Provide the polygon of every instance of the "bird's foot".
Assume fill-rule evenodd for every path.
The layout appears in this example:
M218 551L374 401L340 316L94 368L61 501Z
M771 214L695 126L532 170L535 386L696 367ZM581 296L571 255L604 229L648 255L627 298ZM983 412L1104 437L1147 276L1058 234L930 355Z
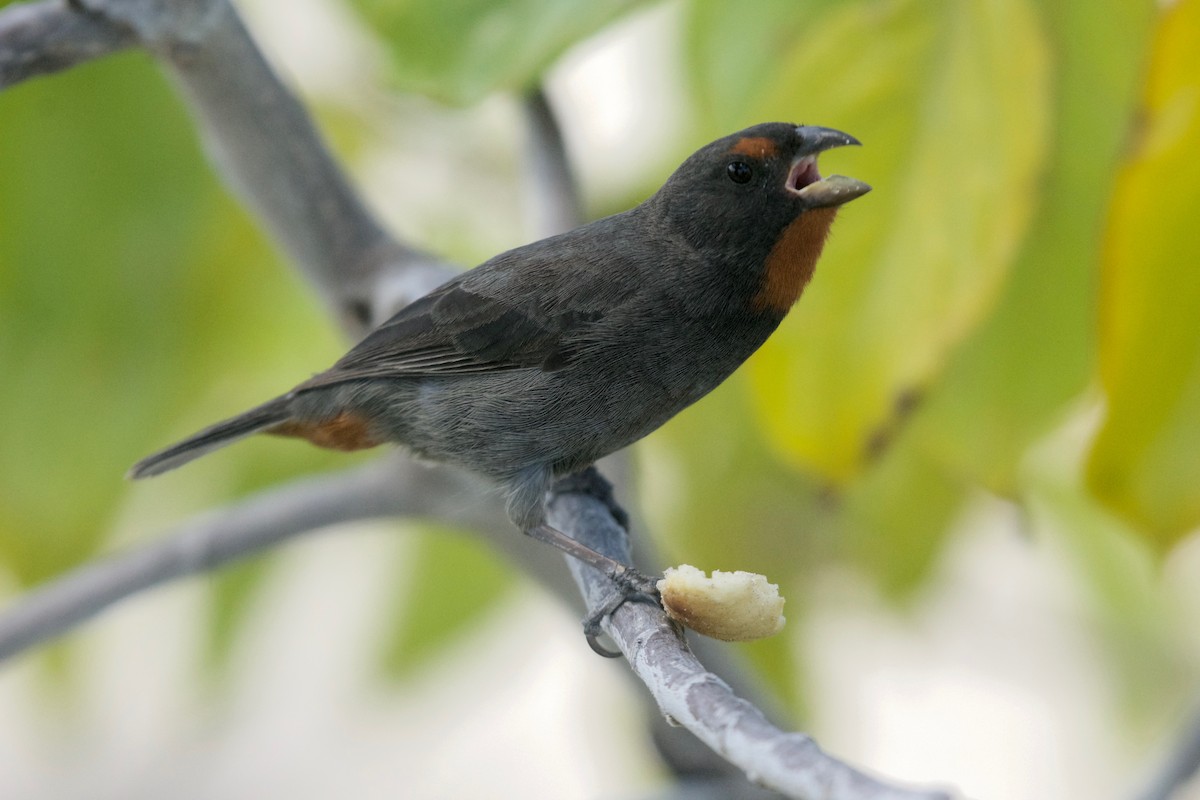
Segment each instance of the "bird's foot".
M609 576L616 586L611 593L595 612L585 619L583 623L585 637L592 650L599 655L608 658L618 658L623 654L619 651L608 649L599 643L598 639L603 634L601 623L627 602L633 601L649 603L661 607L661 597L657 587L657 580L629 567L623 567Z

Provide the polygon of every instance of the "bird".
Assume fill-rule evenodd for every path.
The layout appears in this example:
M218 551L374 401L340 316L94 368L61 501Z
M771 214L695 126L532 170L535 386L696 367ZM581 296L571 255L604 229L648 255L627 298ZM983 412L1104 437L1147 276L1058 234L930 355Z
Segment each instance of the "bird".
M235 441L260 432L304 439L320 447L351 451L395 442L422 459L458 465L492 480L505 493L507 515L521 531L549 543L644 592L650 584L631 567L587 548L548 524L544 500L553 483L642 438L719 385L761 346L784 318L810 281L839 206L870 191L868 184L843 176L821 177L816 160L823 151L861 142L832 128L775 122L756 125L713 141L688 157L652 196L631 209L502 253L451 279L377 326L331 367L277 397L144 458L130 469L132 479L158 475Z

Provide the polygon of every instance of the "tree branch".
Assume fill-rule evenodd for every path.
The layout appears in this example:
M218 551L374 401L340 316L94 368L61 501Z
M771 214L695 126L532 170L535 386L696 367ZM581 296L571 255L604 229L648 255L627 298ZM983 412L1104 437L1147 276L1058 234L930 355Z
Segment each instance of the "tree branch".
M0 11L0 90L32 77L53 73L134 45L137 39L131 30L99 16L81 13L63 0L43 0L43 2L11 5Z
M297 535L334 523L393 514L412 491L395 491L392 473L380 468L383 462L365 468L303 481L267 491L237 505L200 516L146 546L119 553L83 566L23 596L0 617L0 661L63 633L126 597L180 578L209 571L250 556Z
M402 302L415 299L446 278L445 264L392 238L365 207L330 154L305 109L270 68L233 9L226 0L208 0L212 12L205 25L174 33L160 50L165 65L180 86L206 141L208 152L227 183L235 189L288 254L329 301L347 329L360 332L389 316L396 297L383 307L379 283L384 274L431 270L434 274ZM120 0L105 0L104 6L124 5Z
M392 238L366 208L327 149L305 109L269 66L228 0L75 0L74 4L49 0L36 4L0 10L0 86L97 57L136 43L153 53L182 90L213 161L226 182L260 218L266 228L326 300L344 326L356 336L389 316L395 308L427 292L453 272L448 264Z
M497 497L481 492L479 481L456 470L428 468L402 457L266 491L223 511L203 515L151 543L85 566L24 596L0 617L0 661L60 634L134 594L188 576L204 573L253 555L302 534L341 522L380 517L433 517L456 524L493 526L502 518ZM819 800L946 800L950 795L889 787L822 752L808 736L780 731L753 705L735 695L726 683L703 667L659 606L626 602L603 624L664 713L754 779L788 797ZM631 557L628 533L613 518L608 484L592 469L587 481L572 479L557 486L549 501L550 520L557 527L601 552L628 563ZM607 577L573 559L566 560L591 614L602 608L617 588ZM533 553L538 559L558 556L507 526L506 536L494 536L491 541L519 543L509 554L523 562Z
M660 606L627 601L602 624L667 717L688 730L746 773L754 781L798 800L950 800L950 793L906 789L887 785L824 753L808 735L784 732L771 724L755 706L736 696L724 681L704 668L688 648L680 631L669 620ZM548 505L551 524L601 553L628 563L630 558L629 536L613 517L606 496L611 489L594 469L586 482L573 477L559 483ZM590 613L603 609L615 591L612 582L600 572L576 560L567 559Z
M571 166L562 132L544 89L540 86L527 95L524 100L527 131L523 160L527 167L528 179L525 184L525 204L527 216L531 219L536 238L543 238L575 228L585 222L581 194Z
M252 556L297 537L339 523L378 518L429 518L481 534L508 559L532 571L552 593L578 604L578 595L555 551L520 535L505 517L501 500L481 479L460 470L424 465L398 454L347 471L303 479L283 486L271 488L226 508L202 514L150 542L85 565L24 595L0 615L0 662L66 632L128 597L179 579L212 571Z

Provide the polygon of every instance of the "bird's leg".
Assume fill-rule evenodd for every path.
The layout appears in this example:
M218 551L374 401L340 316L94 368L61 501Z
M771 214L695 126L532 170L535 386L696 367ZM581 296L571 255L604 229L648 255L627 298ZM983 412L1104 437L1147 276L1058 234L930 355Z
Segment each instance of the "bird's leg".
M582 494L602 501L621 528L628 530L628 517L614 499L611 484L592 467L556 479L547 465L535 465L508 480L507 510L510 517L525 534L550 545L598 571L615 584L612 596L603 603L600 609L584 621L585 634L592 649L604 656L616 657L621 654L605 650L596 643L602 621L628 600L637 599L659 604L656 580L617 560L601 553L547 523L545 504L548 492Z
M584 620L583 624L586 640L593 651L602 656L610 658L621 657L621 652L609 650L600 645L597 640L602 632L600 623L625 603L631 600L639 600L660 605L657 581L633 568L600 553L578 542L561 531L543 523L529 528L525 532L532 537L558 548L567 554L595 568L615 583L617 588L600 608Z
M647 595L657 599L657 579L645 575L632 567L600 553L548 525L542 520L528 527L543 527L554 540L534 534L538 538L553 544L599 570L616 583L624 596ZM593 465L579 471L559 478L553 484L554 492L583 494L598 500L604 504L618 525L626 532L629 528L629 516L616 501L611 483Z
M575 540L561 531L544 523L529 528L525 532L532 537L555 547L567 554L595 568L615 583L629 595L657 593L656 580Z

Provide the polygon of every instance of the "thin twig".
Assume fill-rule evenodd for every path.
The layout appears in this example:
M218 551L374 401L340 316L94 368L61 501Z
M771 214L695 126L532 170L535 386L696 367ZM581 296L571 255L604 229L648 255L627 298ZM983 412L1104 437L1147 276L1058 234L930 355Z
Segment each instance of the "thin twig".
M544 89L540 86L525 96L524 105L527 121L527 132L523 162L528 177L525 183L525 205L535 237L542 238L573 229L584 222L583 203L578 183L571 167L562 130Z
M480 479L452 468L433 468L397 454L350 470L301 480L267 490L228 507L200 515L149 542L89 563L23 596L0 615L0 661L63 634L124 599L169 582L219 569L295 538L342 522L378 518L433 519L482 534L506 557L543 577L557 576L542 583L564 599L579 598L554 552L520 535L504 516L502 502Z
M23 596L0 617L0 659L8 658L36 644L58 636L120 600L153 587L190 575L206 572L254 554L297 535L335 523L389 514L396 510L381 502L390 496L380 484L390 477L375 464L365 469L312 479L270 490L240 504L200 516L146 546L113 555L81 567Z

